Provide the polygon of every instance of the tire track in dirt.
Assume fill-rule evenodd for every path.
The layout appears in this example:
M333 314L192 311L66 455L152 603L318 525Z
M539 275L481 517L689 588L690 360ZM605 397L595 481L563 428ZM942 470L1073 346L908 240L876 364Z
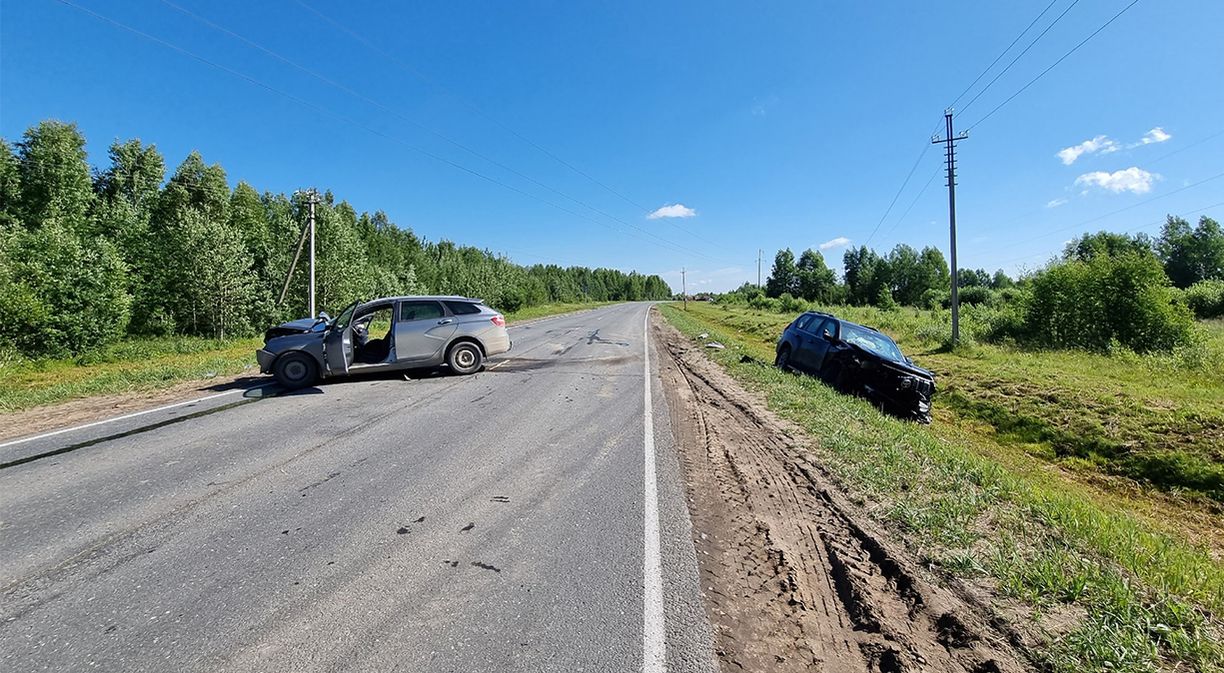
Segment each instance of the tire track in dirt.
M988 627L976 610L950 592L925 581L899 549L890 544L829 486L823 473L808 460L785 426L675 329L655 317L652 330L661 356L659 364L686 479L701 571L701 581L723 671L934 672L1009 673L1027 670L1005 639Z

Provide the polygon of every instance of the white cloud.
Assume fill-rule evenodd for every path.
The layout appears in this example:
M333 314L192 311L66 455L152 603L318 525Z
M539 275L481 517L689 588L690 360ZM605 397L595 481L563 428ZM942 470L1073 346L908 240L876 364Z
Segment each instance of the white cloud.
M696 211L679 203L662 206L649 214L647 219L676 218L686 218L696 216Z
M1046 208L1056 208L1060 206L1064 205L1070 201L1065 198L1057 198L1047 202Z
M1121 147L1113 140L1104 135L1100 135L1076 145L1059 150L1057 155L1065 165L1071 165L1081 156L1086 154L1107 153L1118 151Z
M822 243L818 246L819 250L824 251L841 247L848 245L852 240L844 236L840 236Z
M1164 131L1162 127L1155 127L1146 133L1142 138L1137 145L1144 145L1164 142L1172 138L1170 134Z
M1097 171L1083 174L1075 180L1075 185L1096 186L1114 193L1129 192L1138 194L1150 192L1154 181L1159 180L1161 176L1136 167L1131 167L1126 169L1112 172Z

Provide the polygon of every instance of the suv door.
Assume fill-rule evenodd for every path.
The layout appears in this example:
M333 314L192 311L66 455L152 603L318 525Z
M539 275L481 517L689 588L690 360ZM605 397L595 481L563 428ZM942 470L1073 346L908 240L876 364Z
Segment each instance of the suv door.
M809 330L810 344L806 349L805 367L813 374L819 374L832 344L830 337L837 338L838 325L836 320L830 318L818 323L814 321L814 326Z
M440 302L432 300L404 300L399 303L397 317L394 327L396 362L416 362L441 361L441 351L457 329L454 317L448 314Z

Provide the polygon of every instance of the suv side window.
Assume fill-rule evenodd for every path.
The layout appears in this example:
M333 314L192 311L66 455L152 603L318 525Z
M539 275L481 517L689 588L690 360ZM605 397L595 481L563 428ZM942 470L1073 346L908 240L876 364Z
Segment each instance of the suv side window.
M809 325L812 321L813 317L812 315L804 314L798 319L795 324L795 328L799 330L806 330Z
M834 320L830 319L826 319L820 329L817 333L820 337L829 336L836 336L837 328Z
M439 319L443 317L444 313L442 305L435 301L405 301L400 304L399 320L404 322L411 321L431 319Z
M457 315L468 315L480 313L481 309L475 304L469 302L453 301L446 301L445 304L452 314Z

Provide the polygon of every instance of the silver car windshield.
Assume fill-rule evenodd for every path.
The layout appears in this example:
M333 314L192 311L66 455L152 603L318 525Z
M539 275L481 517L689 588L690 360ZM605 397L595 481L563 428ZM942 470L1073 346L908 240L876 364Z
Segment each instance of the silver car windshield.
M883 357L899 362L904 361L904 357L895 343L884 334L859 327L843 323L842 339L847 342L858 346Z

